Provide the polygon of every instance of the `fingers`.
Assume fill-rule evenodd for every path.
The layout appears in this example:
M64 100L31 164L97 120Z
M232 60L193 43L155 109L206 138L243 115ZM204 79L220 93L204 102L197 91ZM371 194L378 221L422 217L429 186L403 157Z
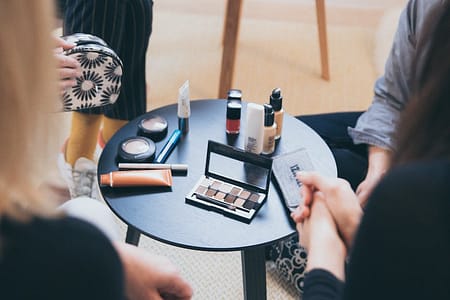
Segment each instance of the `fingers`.
M75 58L59 53L60 54L55 54L55 57L57 61L57 66L60 68L70 68L75 69L79 71L81 70L81 67L79 63Z
M54 36L55 42L56 42L56 46L57 48L61 48L65 50L67 50L72 48L77 45L74 44L74 43L67 41L64 39L60 37L56 36Z
M327 189L328 185L329 185L328 180L328 178L323 176L316 172L308 172L300 171L302 172L297 172L297 179L301 181L303 185L311 186L320 190Z

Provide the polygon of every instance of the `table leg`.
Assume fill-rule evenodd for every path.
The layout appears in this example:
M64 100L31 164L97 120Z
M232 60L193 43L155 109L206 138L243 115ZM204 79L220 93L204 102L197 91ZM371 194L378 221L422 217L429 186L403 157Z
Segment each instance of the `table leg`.
M242 267L244 286L244 299L249 300L266 300L266 279L265 256L265 247L263 246L261 247L257 247L244 250L241 251Z
M134 227L130 225L129 225L127 229L126 238L126 243L132 244L136 246L138 245L141 232Z

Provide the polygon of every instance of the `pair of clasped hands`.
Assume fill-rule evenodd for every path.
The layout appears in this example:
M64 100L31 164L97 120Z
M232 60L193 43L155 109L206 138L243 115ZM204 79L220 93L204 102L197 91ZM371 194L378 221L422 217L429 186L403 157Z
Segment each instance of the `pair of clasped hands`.
M297 208L291 215L291 216L296 223L296 227L299 233L300 243L308 252L308 258L307 271L314 269L325 269L331 272L339 279L344 280L344 262L351 245L363 213L358 197L353 191L349 183L343 179L326 177L320 175L314 172L297 172L297 179L302 182L301 193L304 201L304 205Z

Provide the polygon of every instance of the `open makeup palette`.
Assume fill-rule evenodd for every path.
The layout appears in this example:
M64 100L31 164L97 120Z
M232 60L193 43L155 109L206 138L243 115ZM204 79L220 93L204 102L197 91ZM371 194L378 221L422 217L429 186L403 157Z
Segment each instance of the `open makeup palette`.
M191 191L186 196L186 202L200 207L219 212L227 216L244 222L249 223L266 200L270 184L272 165L272 159L258 155L227 145L222 144L212 141L208 141L208 145L205 169L204 175L202 175Z

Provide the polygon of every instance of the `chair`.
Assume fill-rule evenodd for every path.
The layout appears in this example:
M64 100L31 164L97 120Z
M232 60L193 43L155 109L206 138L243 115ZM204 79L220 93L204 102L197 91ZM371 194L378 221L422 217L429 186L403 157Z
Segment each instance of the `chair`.
M219 85L219 98L225 98L229 89L231 88L233 76L239 27L241 12L242 0L227 0L227 4L223 35L223 48L221 70ZM327 43L326 22L325 7L324 0L316 0L316 10L319 40L321 63L321 77L325 80L329 80L328 48Z

